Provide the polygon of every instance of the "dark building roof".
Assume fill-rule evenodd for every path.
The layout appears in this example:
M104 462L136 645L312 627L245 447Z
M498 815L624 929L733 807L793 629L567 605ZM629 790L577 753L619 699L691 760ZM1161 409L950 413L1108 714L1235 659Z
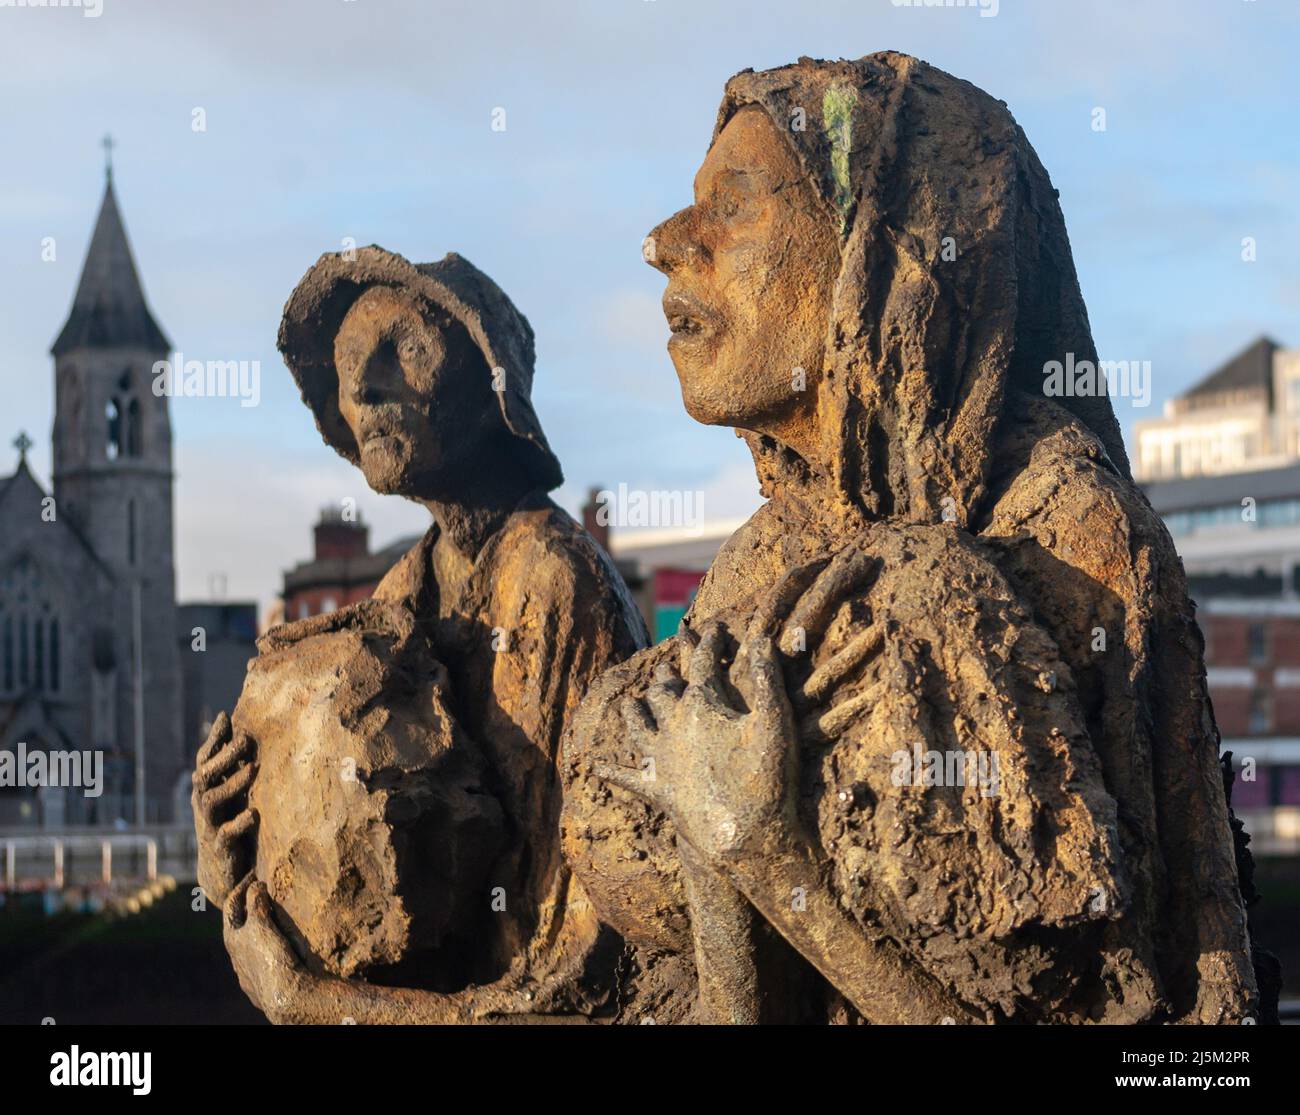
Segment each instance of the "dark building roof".
M172 346L149 310L119 211L110 175L106 185L104 195L70 314L51 351L56 357L77 348L86 347L102 348L123 346L140 347L155 352L168 352Z
M1188 409L1217 403L1225 396L1262 389L1271 406L1273 383L1273 355L1279 345L1267 336L1261 336L1206 377L1183 395L1182 400Z
M1160 514L1239 503L1247 495L1257 501L1276 499L1300 498L1300 463L1283 467L1211 476L1201 476L1146 483L1142 486L1154 510Z
M288 595L308 588L338 586L349 587L377 582L423 537L416 535L398 540L376 552L350 557L329 557L301 563L284 574L284 595Z
M7 477L0 477L0 508L11 498L23 499L23 488L27 489L26 496L30 503L39 504L48 494L30 471L24 454L20 458L15 472ZM110 580L116 579L113 571L98 554L69 516L58 516L52 521L72 536L89 557Z
M1300 586L1300 566L1293 566L1288 577L1258 569L1249 574L1229 572L1199 573L1188 574L1188 594L1199 603L1217 598L1244 599L1277 599L1283 597L1287 579L1290 581L1290 590L1293 594Z

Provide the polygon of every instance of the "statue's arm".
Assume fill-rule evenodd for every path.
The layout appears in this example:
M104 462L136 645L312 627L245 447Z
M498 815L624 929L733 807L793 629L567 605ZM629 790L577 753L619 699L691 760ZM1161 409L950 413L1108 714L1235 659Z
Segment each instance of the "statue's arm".
M451 993L381 986L308 972L275 922L272 903L265 885L249 874L231 894L224 916L224 938L243 991L276 1024L451 1024L523 1021L537 1014L548 990L545 984L525 989L504 981Z
M760 1022L760 998L754 935L759 924L755 908L727 875L705 861L686 841L677 844L689 909L698 985L697 1021L704 1024L752 1025Z
M640 769L596 763L596 776L658 805L674 822L690 910L702 1007L716 1022L758 1013L747 906L759 912L870 1021L927 1023L979 1021L964 1005L887 942L876 938L844 909L830 885L829 868L805 836L798 820L796 754L801 730L788 697L773 631L807 582L795 580L769 598L754 616L738 648L724 625L708 622L698 636L684 628L680 669L662 662L643 697L624 697L621 710L627 740L643 759ZM835 563L816 583L834 585L854 568L845 561ZM850 651L819 679L827 685L850 666L858 652ZM744 705L732 706L725 681L728 660ZM853 641L868 646L880 633L869 629Z
M630 768L599 762L595 772L605 781L648 799L674 821L690 912L702 1011L707 1021L756 1021L758 1006L749 907L761 914L871 1022L887 1023L979 1022L978 1018L886 941L875 938L842 907L829 881L829 868L802 832L792 794L797 784L792 767L798 732L785 691L775 646L761 617L753 624L735 661L748 709L728 707L721 681L730 642L724 626L707 623L686 659L684 682L670 663L662 663L643 698L624 698L622 713L628 739L650 767Z
M940 985L900 954L888 941L873 938L840 904L813 849L795 833L786 834L758 855L739 857L729 865L729 871L752 906L870 1022L898 1024L965 1024L982 1022Z

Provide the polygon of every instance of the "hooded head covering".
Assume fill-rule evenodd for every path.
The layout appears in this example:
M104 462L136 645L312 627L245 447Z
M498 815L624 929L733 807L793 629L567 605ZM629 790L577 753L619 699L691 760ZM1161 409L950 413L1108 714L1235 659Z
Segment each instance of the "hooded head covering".
M286 303L277 344L326 443L355 465L361 460L354 437L338 406L338 376L334 361L334 339L350 307L369 286L383 285L399 289L443 311L463 325L491 368L504 370L502 390L495 390L507 430L525 446L540 486L549 491L563 483L562 471L546 440L530 400L534 365L534 335L529 323L500 288L470 262L453 252L437 263L414 265L400 256L373 245L356 251L350 260L342 253L324 253L305 275Z
M713 137L747 104L763 107L790 142L840 236L841 262L829 320L823 402L831 451L831 478L842 496L871 514L931 523L951 509L964 527L979 517L1005 397L1010 389L1042 395L1046 361L1097 361L1056 192L1027 139L1003 103L916 58L886 51L851 62L810 60L763 72L743 71L728 82ZM1108 396L1057 399L1099 439L1116 471L1127 478L1128 463Z

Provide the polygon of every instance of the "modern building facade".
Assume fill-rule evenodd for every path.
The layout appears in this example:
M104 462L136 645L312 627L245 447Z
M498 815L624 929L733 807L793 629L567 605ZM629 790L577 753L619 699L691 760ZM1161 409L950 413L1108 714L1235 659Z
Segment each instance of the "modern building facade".
M1136 452L1134 458L1137 477L1145 483L1273 469L1300 459L1300 350L1282 348L1269 337L1260 337L1185 393L1167 403L1163 417L1135 422Z
M1224 752L1231 752L1239 774L1232 798L1260 852L1300 853L1300 360L1300 354L1262 338L1167 407L1166 419L1137 424L1138 460L1147 497L1166 522L1184 564L1206 646L1207 677Z

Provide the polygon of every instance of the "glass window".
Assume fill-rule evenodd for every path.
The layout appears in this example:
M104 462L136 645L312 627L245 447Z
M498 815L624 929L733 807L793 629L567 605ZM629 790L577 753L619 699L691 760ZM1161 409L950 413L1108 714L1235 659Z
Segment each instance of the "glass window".
M107 403L105 412L107 427L106 456L111 460L117 460L122 450L122 419L121 408L118 400L114 398Z
M1267 663L1269 656L1269 650L1268 627L1262 623L1251 623L1247 629L1247 649L1248 659L1251 664L1257 665Z
M1263 734L1269 732L1272 727L1271 693L1263 688L1252 691L1249 715L1249 733L1254 734Z
M142 444L141 411L138 399L132 398L126 408L126 416L124 446L126 455L130 457L137 458L142 455Z

